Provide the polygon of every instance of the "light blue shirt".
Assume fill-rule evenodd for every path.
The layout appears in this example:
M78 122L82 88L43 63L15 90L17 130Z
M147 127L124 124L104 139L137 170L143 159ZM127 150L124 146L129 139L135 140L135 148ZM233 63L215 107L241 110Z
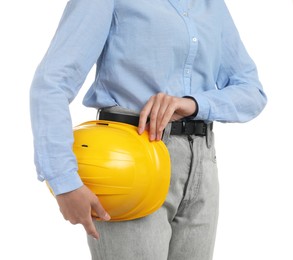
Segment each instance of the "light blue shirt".
M76 189L83 185L77 173L77 164L72 149L73 137L69 104L77 94L93 65L97 63L97 72L95 80L84 98L84 105L98 108L118 105L139 112L149 98L156 93L161 92L180 97L191 96L197 100L199 110L195 119L209 121L232 122L246 122L257 116L266 105L266 98L258 78L256 66L246 51L223 0L100 0L70 0L67 5L55 35L46 54L37 69L31 87L31 116L35 150L35 161L39 180L47 180L56 195Z

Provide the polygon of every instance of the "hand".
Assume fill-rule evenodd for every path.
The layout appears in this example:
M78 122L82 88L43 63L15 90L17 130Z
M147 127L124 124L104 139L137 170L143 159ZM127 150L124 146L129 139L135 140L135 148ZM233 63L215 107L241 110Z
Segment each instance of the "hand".
M150 141L161 140L163 131L169 122L178 120L188 116L192 115L197 109L196 103L192 99L188 98L183 98L172 96L162 93L158 93L150 98L146 104L141 111L140 116L138 129L138 133L141 134L146 130L146 124L148 116L150 119L148 128L149 128L149 136Z
M87 234L92 236L96 239L98 239L99 235L92 221L91 213L93 209L101 219L106 221L110 220L110 216L108 214L104 209L98 199L96 195L91 192L86 186L83 186L78 189L67 193L61 194L56 196L56 199L59 205L61 213L62 213L64 218L73 224L82 224L86 230Z

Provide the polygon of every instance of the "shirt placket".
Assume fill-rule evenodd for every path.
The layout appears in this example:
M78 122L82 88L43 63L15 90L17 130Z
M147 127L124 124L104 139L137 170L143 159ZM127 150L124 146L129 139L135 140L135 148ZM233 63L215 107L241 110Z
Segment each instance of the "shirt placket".
M189 0L169 0L169 1L177 11L184 21L188 32L188 36L189 48L186 60L185 61L183 71L184 93L184 95L190 95L191 93L192 68L195 61L196 56L198 49L198 35L197 31L196 26L192 21L190 18L189 14L190 10L189 11L188 4Z

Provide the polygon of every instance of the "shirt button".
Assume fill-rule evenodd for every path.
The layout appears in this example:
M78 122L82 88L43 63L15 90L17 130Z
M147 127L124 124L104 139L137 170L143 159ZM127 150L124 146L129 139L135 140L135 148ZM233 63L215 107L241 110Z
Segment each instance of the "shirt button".
M192 40L193 42L197 42L197 38L195 37L193 37Z
M187 14L189 13L185 12L184 11L183 16L187 17L189 15Z
M190 70L188 69L186 69L186 74L190 74Z

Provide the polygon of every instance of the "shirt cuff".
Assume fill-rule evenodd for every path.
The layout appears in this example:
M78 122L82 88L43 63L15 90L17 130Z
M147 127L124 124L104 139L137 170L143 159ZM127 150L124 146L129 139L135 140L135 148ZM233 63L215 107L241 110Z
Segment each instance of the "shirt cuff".
M185 96L194 99L197 105L197 109L196 114L194 117L194 119L198 120L209 121L210 108L210 104L207 97L206 96L199 93L200 94L196 94L196 97L190 96Z
M78 174L79 173L73 173L69 174L63 175L57 178L55 178L51 180L47 180L47 182L50 188L55 196L61 194L69 192L77 189L84 185L80 178Z
M193 97L191 96L183 96L183 98L185 98L192 99L195 103L195 108L196 106L195 112L191 115L185 118L190 119L192 119L196 117L199 109L197 100Z

